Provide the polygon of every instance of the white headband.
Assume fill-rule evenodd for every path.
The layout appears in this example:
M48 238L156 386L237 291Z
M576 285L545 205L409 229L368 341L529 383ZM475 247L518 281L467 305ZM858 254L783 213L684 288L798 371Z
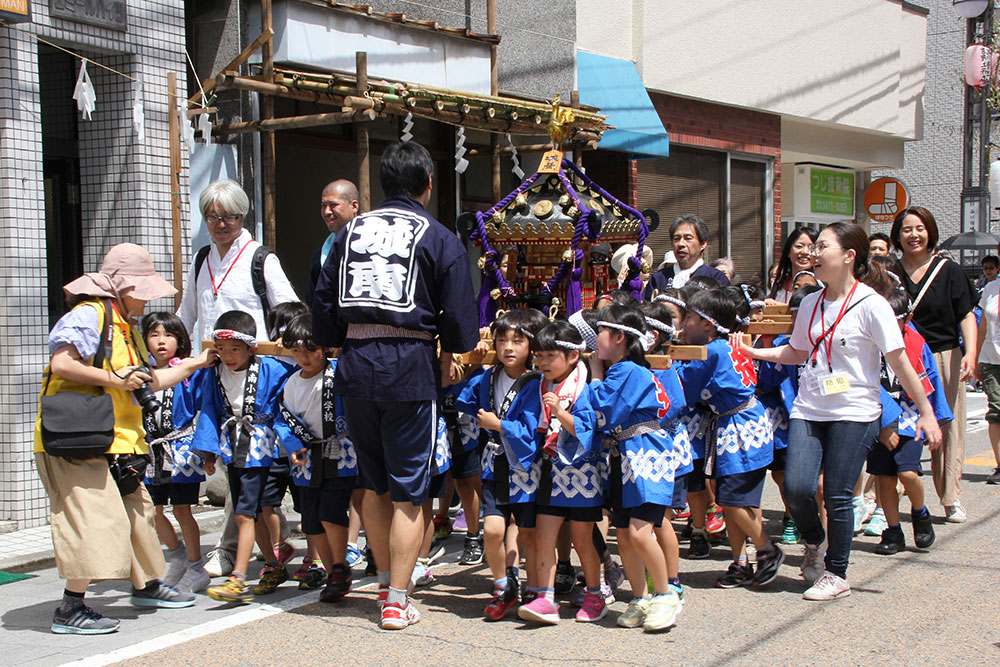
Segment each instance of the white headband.
M766 301L756 300L751 300L749 303L751 310L760 308L764 308L766 305Z
M647 325L667 334L672 337L676 334L676 330L673 326L666 324L661 321L651 317L647 316L645 318Z
M686 309L686 305L685 302L678 298L662 294L658 294L653 300L655 302L665 302L670 303L682 309Z
M225 340L235 340L243 343L250 347L254 347L258 344L256 338L247 334L229 329L217 329L212 331L211 335L212 341Z
M576 328L581 335L587 347L591 350L597 350L596 342L597 334L582 315L582 311L577 311L568 317L568 322Z
M895 273L891 271L886 271L886 272L897 284L901 284L902 282L899 276Z
M597 321L598 327L602 327L614 329L627 333L634 336L639 340L643 340L644 332L641 331L632 327L616 323L605 321Z
M716 320L702 312L696 309L690 309L695 313L704 319L712 324L718 332L724 335L728 335L732 332L730 330L720 325Z
M555 340L554 343L558 346L570 350L575 350L581 352L581 353L587 351L587 345L583 343L578 344L567 341L559 340Z

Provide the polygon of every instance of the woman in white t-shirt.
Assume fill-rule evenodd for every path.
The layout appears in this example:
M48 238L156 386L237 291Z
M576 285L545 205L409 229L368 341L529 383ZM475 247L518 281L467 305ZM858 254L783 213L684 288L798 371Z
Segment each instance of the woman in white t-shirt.
M995 279L984 286L979 303L982 313L978 328L978 341L977 348L979 352L976 376L981 381L988 400L988 408L985 418L988 425L988 435L997 465L994 471L986 480L988 484L1000 484L1000 279Z
M735 337L743 352L753 358L786 365L800 365L799 388L790 416L784 495L806 546L802 569L803 576L812 585L803 596L811 600L831 600L851 594L846 575L853 533L852 491L878 434L880 417L880 354L898 377L906 391L915 401L921 414L916 426L932 449L940 444L941 432L918 377L906 357L902 337L891 306L868 284L883 285L890 280L881 266L868 264L869 242L863 228L852 222L839 222L824 228L812 250L817 278L827 287L805 298L800 305L789 344L775 348L751 348ZM824 531L814 497L821 472L829 527Z

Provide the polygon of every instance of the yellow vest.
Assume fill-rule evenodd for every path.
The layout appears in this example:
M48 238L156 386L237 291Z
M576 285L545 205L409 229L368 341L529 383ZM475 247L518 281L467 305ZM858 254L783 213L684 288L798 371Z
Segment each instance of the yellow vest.
M134 398L131 391L115 388L103 388L112 397L115 417L115 438L107 453L114 454L147 453L148 449L145 439L141 408ZM111 353L104 361L103 368L109 370L149 363L149 356L145 343L137 329L133 328L114 308L111 329L112 338ZM45 381L51 375L47 391L48 395L66 391L97 395L101 393L101 387L73 382L52 373L48 365L43 372L43 392L45 387ZM102 301L84 301L73 308L95 307L99 315L98 334L103 329L105 310ZM34 441L34 453L44 452L41 439L40 400L36 419ZM99 345L106 344L103 339ZM124 332L128 332L128 341Z

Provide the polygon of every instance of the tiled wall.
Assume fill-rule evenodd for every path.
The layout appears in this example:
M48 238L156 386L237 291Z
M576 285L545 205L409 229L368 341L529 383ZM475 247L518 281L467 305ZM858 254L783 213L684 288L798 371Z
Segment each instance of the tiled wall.
M79 120L79 145L85 270L96 270L108 247L126 240L144 245L152 254L159 274L172 280L168 123L166 89L167 72L176 71L180 93L186 90L184 3L180 0L129 2L129 29L125 33L48 17L48 1L32 1L33 23L16 27L0 27L0 332L0 522L13 521L23 528L47 522L47 500L35 473L32 451L34 420L40 373L47 361L47 333L45 228L37 35L144 81L146 142L140 144L131 127L134 82L92 65L87 68L97 92L97 107L90 121ZM166 300L147 307L172 309L172 301Z

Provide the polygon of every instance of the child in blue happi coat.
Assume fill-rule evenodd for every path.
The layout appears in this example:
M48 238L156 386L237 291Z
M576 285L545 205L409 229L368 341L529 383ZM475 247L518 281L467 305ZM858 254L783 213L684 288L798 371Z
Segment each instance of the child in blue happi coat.
M888 527L883 530L880 543L875 550L877 554L890 555L905 550L905 541L900 524L898 495L896 485L897 478L901 482L910 501L915 545L922 550L930 547L936 539L930 515L924 503L924 489L920 478L923 473L920 460L923 448L923 439L915 428L919 413L915 404L907 395L883 360L883 387L899 405L900 411L895 434L890 433L874 445L867 459L867 472L877 476L878 494ZM924 339L909 323L910 316L908 295L901 289L894 289L886 297L895 312L902 333L906 354L922 383L940 425L954 418L946 397L934 357Z
M536 499L536 547L540 595L529 603L521 606L518 613L521 619L548 624L559 623L559 613L555 601L556 547L562 525L568 522L571 537L581 561L586 585L585 598L575 620L582 622L596 622L608 613L600 582L601 561L593 541L593 530L602 517L602 481L599 466L599 440L596 448L593 436L596 419L589 397L587 368L581 359L586 347L579 332L567 321L558 321L550 324L537 333L531 344L536 366L543 376L539 387L541 406L536 437L531 441L512 442L516 455L525 460L541 457L538 495Z
M257 588L251 591L245 581L252 549L255 539L266 559L260 587L270 589L288 578L287 569L277 561L269 531L264 523L257 521L261 511L261 503L271 461L277 454L277 437L272 425L279 409L277 397L291 369L279 360L256 355L256 325L251 315L240 311L227 311L215 323L212 337L221 361L204 379L201 404L192 447L204 455L206 473L213 474L217 458L227 465L230 492L239 535L233 574L222 584L208 588L209 597L221 601L245 602L252 600Z
M686 463L677 453L673 436L659 424L672 408L666 393L646 364L644 349L646 325L642 312L636 307L614 305L601 310L598 321L597 352L589 358L594 379L591 385L591 401L597 417L597 426L609 457L609 475L613 525L617 528L620 552L634 597L625 612L615 620L622 627L642 627L647 631L658 631L674 625L683 605L678 593L669 586L665 545L658 542L654 534L654 527L663 523L667 507L671 505L676 471ZM646 597L645 567L652 581L653 597Z
M482 469L481 452L479 446L480 430L477 418L473 415L459 411L456 404L458 398L466 387L479 381L479 377L484 371L480 368L468 371L454 364L456 380L442 390L442 413L446 422L450 442L452 463L450 475L460 499L466 523L466 535L459 563L463 565L478 565L483 559L483 536L480 531L480 510L482 502ZM443 507L446 514L451 498L446 495L445 502L439 505L439 513ZM445 515L442 525L448 520ZM439 520L435 517L435 526Z
M705 450L705 473L716 477L716 500L724 509L729 539L734 559L728 570L716 583L717 587L728 588L752 582L758 587L773 581L785 556L779 547L772 543L764 531L759 508L767 467L773 461L773 437L767 416L755 396L756 373L751 359L739 353L726 338L734 326L736 310L731 299L720 290L704 289L691 294L686 301L684 332L686 343L707 346L707 360L690 361L680 368L679 373L688 403L700 405L702 420L697 436ZM746 552L746 537L752 538L757 550L757 572L749 564Z
M531 441L535 437L541 406L539 391L540 373L529 371L531 339L548 323L543 314L533 308L505 312L491 326L497 362L463 390L456 403L459 411L476 416L486 439L482 459L482 476L485 556L493 578L493 597L483 612L488 620L501 620L518 602L517 540L519 536L525 552L527 581L522 602L527 603L536 598L538 588L534 546L535 510L534 504L540 472L540 459L515 454L513 444ZM514 526L507 528L512 516ZM519 447L519 452L524 452L527 447Z
M143 411L143 419L152 462L146 469L145 483L155 507L155 522L158 535L167 549L168 569L161 582L186 592L194 592L206 588L210 582L201 554L200 530L191 510L191 505L197 505L200 485L205 479L203 458L191 449L194 431L194 419L200 399L201 382L206 372L200 369L191 377L158 393L160 408ZM180 318L169 312L154 312L144 316L141 326L147 347L155 362L156 369L182 364L192 351L190 337ZM169 501L184 538L179 542L173 527L164 513L164 507Z
M312 551L316 553L326 569L314 563L300 580L299 588L309 590L325 585L319 596L322 602L336 602L348 593L352 582L351 570L347 564L347 539L349 508L357 477L357 459L347 429L340 398L333 394L337 360L327 358L326 350L313 342L311 314L297 316L282 330L283 346L289 349L299 369L287 378L278 397L278 412L274 427L283 448L289 454L291 482L298 488L302 530Z

